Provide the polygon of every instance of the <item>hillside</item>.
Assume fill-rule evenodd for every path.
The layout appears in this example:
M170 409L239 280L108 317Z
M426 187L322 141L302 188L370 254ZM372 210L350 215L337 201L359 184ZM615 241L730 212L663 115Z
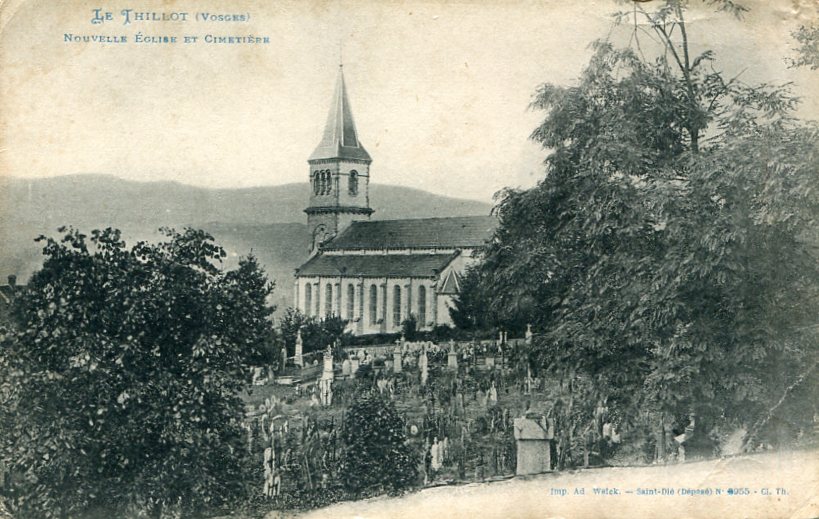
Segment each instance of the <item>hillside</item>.
M11 222L56 225L67 222L84 227L105 222L121 222L125 224L153 227L192 223L213 222L261 225L276 223L301 223L305 221L304 209L309 193L309 185L304 183L237 189L206 189L173 182L135 182L104 175L72 175L45 179L0 179L0 193ZM371 188L370 198L376 219L386 219L487 214L491 205L479 201L450 198L404 187L373 184Z
M172 182L135 182L104 175L73 175L47 179L2 178L0 184L0 281L14 273L23 282L40 266L42 247L33 241L40 234L55 236L58 226L70 225L85 231L109 226L119 228L128 242L140 239L157 240L159 228L192 226L208 230L228 252L227 267L232 267L238 258L253 251L277 285L274 302L281 308L292 303L292 271L305 259L309 245L303 210L308 198L308 183L240 189L205 189ZM370 199L375 210L374 219L414 218L440 216L462 216L488 214L491 205L479 201L456 199L398 186L371 185Z

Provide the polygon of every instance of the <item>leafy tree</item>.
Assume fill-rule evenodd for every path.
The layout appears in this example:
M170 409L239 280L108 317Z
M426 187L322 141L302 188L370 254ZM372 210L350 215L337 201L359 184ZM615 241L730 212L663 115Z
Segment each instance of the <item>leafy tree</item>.
M797 59L791 61L791 66L798 67L803 66L807 66L814 70L819 69L819 25L812 25L808 26L802 26L792 35L799 45L796 50L798 55Z
M488 327L489 318L487 314L489 300L481 291L483 286L480 281L481 269L471 266L466 269L460 285L460 293L454 298L453 305L449 310L453 324L460 329L468 331L478 329L484 329Z
M226 314L233 320L225 323L226 327L234 336L234 341L238 344L245 344L249 363L254 365L278 363L280 359L280 345L270 318L276 307L267 304L276 284L267 280L266 274L253 254L240 259L238 269L224 273L226 289L233 291L234 301L240 301L244 306Z
M11 504L20 517L83 517L200 515L245 494L249 474L242 422L244 406L237 394L249 383L248 361L257 355L269 336L267 297L272 289L253 258L246 258L235 271L224 272L217 267L225 253L206 232L188 229L180 233L165 229L166 240L155 245L141 242L127 249L117 230L93 231L90 238L77 230L66 231L60 240L43 238L45 260L42 269L34 274L25 293L17 300L20 330L5 337L0 352L0 445L3 459L14 475Z
M295 354L295 345L298 332L301 330L303 345L303 353L325 350L329 346L338 344L339 348L350 343L352 334L345 330L349 322L336 316L332 316L321 319L306 316L299 309L288 308L279 323L279 332L290 357ZM338 357L339 352L335 352Z
M376 391L363 391L357 395L346 416L342 433L345 446L340 468L341 479L346 489L356 495L364 493L378 493L386 490L396 492L410 487L416 483L418 476L417 467L419 461L416 454L408 443L405 431L405 423L396 410L392 402L384 399Z
M618 17L621 23L637 18L630 47L619 49L607 42L596 42L593 57L575 87L543 85L531 105L547 115L531 137L549 151L544 179L532 190L504 190L496 208L501 224L480 265L478 294L493 294L488 307L502 320L528 313L543 332L533 348L533 357L564 384L581 377L595 382L584 388L586 400L605 402L621 422L652 412L661 436L677 417L695 412L701 424L741 424L753 428L797 380L807 380L817 361L815 320L819 287L818 261L809 241L817 214L818 133L815 125L798 121L791 115L797 101L784 86L747 85L718 71L712 50L692 56L684 15L685 1L668 0L649 13L639 2ZM744 9L724 0L714 4L739 16ZM657 47L646 47L646 32Z
M295 353L295 344L299 330L309 321L309 318L297 309L288 307L279 322L279 326L278 330L284 347L286 348L288 357L292 357Z
M406 340L411 341L416 340L418 332L418 322L417 317L413 314L412 314L401 323L402 334Z
M535 317L534 312L535 306L532 297L526 292L508 292L502 295L491 293L486 290L488 283L481 277L487 275L487 269L483 269L476 266L469 266L466 271L461 281L459 294L454 298L453 305L449 310L453 323L458 329L469 332L488 332L493 335L499 329L516 334L522 333ZM492 300L502 296L509 306L507 312L500 314L491 311Z

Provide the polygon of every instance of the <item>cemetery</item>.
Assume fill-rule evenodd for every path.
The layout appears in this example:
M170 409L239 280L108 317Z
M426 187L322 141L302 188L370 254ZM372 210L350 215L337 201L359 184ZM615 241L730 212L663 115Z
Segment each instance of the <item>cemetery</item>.
M445 343L397 341L394 345L366 348L332 348L304 355L299 335L295 355L287 360L286 368L257 379L245 395L247 449L264 469L258 492L270 503L280 502L283 508L326 504L345 497L339 485L344 475L339 473L344 446L341 436L351 401L362 391L372 391L391 403L399 414L409 446L415 452L418 477L414 488L496 480L548 472L556 467L555 419L552 415L553 387L544 379L533 377L526 360L532 336L529 332L524 339L508 339L503 333L494 341ZM605 428L607 442L619 441L610 424L599 422L599 431L588 431L590 450L601 442ZM591 458L587 455L584 461L588 467Z

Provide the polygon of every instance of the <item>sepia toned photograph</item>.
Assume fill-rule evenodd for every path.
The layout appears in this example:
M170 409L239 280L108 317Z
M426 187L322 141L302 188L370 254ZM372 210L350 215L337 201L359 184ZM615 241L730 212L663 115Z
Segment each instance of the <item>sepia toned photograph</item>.
M817 0L494 0L280 0L0 0L0 519L559 518L716 518L807 519L819 517L819 10Z

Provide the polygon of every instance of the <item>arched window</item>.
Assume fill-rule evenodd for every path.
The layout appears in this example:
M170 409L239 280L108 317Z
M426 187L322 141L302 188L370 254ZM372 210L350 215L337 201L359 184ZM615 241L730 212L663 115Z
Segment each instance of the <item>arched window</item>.
M312 184L312 188L315 195L319 195L319 172L315 170L312 174L311 182Z
M377 311L378 309L377 287L375 284L371 284L369 292L369 323L372 325L376 324L378 319Z
M333 289L332 284L327 283L325 291L325 317L329 317L333 315Z
M349 175L348 188L349 186L349 194L355 197L358 193L358 174L356 170L352 170Z
M426 325L426 288L424 285L420 285L418 292L418 329L423 329Z
M323 171L324 179L324 193L322 194L330 194L332 191L332 183L331 174L329 170L325 170Z
M313 311L312 300L312 284L308 283L305 287L305 301L304 305L305 313L308 316L312 315Z
M393 294L393 325L397 327L401 325L401 289L399 285L394 285Z
M353 321L355 316L354 312L355 306L355 290L354 286L351 282L347 287L347 298L346 319Z

